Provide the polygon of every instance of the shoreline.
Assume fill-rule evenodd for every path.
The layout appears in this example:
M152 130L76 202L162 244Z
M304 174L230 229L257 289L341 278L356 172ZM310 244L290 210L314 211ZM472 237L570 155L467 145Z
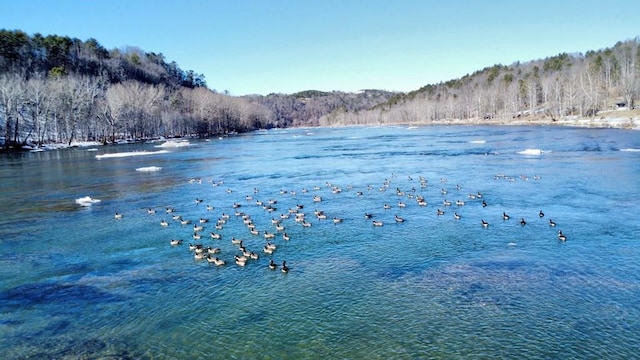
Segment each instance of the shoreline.
M600 128L605 129L640 130L640 112L633 111L633 116L625 116L607 117L603 116L596 118L583 118L575 116L566 117L556 120L549 118L533 118L503 119L499 118L489 119L451 119L426 122L418 121L414 122L380 123L380 122L364 124L336 124L325 126L318 126L310 127L306 126L292 127L290 128L316 128L327 127L334 128L356 126L396 126L400 125L411 126L548 126L571 127L591 129L596 129ZM74 142L70 145L63 143L49 143L40 147L36 147L27 145L20 148L0 148L0 154L16 152L20 153L25 152L39 152L63 149L76 148L99 147L113 145L118 145L118 143L112 143L106 144L96 141L84 141L80 142ZM153 139L155 140L143 140L139 142L159 142L164 140ZM164 141L169 141L172 139L167 139ZM264 129L253 130L259 131Z

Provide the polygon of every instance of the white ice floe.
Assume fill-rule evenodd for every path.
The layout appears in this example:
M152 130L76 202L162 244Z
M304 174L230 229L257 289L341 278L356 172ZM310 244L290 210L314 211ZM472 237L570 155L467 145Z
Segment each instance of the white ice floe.
M91 206L92 204L100 202L102 200L92 198L89 196L84 196L86 197L82 197L75 200L76 204L77 204L81 206Z
M620 151L627 152L640 152L640 149L636 148L622 148L624 149L620 149Z
M179 147L190 146L191 144L187 141L189 140L179 141L169 140L159 145L154 146L160 148L175 148Z
M150 167L141 167L136 169L136 171L143 172L153 172L158 171L162 169L162 167L152 166L148 166Z
M109 158L126 157L136 156L153 155L167 153L169 152L166 150L160 150L158 151L147 151L125 152L113 153L97 155L96 156L97 159Z
M471 140L473 141L469 141L469 143L474 144L485 144L486 142L486 140Z
M521 151L519 151L516 153L523 155L540 155L550 151L544 151L540 149L530 148L526 149Z

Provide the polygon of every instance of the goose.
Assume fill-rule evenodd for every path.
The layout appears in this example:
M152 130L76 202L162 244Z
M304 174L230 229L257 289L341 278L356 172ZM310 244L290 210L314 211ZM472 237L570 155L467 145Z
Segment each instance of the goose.
M374 220L373 223L374 226L383 226L383 222L382 221L378 221Z
M211 211L215 208L214 207L210 205L206 205L206 209L207 211Z
M465 202L460 200L456 200L456 205L459 206L464 206L465 204Z
M210 220L206 218L200 218L199 222L202 223L200 224L206 223Z
M302 224L303 227L311 227L312 225L312 224L306 221L303 221Z
M454 219L459 220L461 217L457 212L454 212Z
M212 232L211 231L210 235L212 239L221 239L221 234Z
M201 203L204 201L201 199L197 198L196 197L195 202L196 205Z
M269 265L268 264L269 269L274 270L278 267L277 266L275 262L271 258Z
M200 240L201 238L201 234L197 233L194 233L193 235L193 239L196 240Z
M439 210L438 208L436 213L438 216L443 215L446 213L440 209Z
M563 234L561 230L559 230L558 233L558 239L561 241L566 241L567 239L567 237Z
M383 208L386 209L391 209L391 206L388 204L384 204Z
M287 241L290 240L290 236L286 233L283 233L282 236L283 240Z
M250 252L249 255L250 258L256 260L259 258L258 254L254 252Z
M271 239L275 237L275 234L274 233L270 233L266 231L264 231L264 238L267 239Z
M183 240L176 239L172 239L171 241L170 239L170 243L173 247L174 246L182 244Z
M488 204L484 201L486 200L482 200L482 207L486 207L487 205Z
M445 200L443 202L443 206L450 206L453 204L449 201Z
M149 215L153 215L157 212L154 209L150 208L149 209L148 207L147 212Z
M205 253L201 252L200 253L196 252L194 255L194 258L197 260L201 260L203 259L208 256Z
M270 248L265 245L263 248L263 252L266 254L270 255L273 254L274 250Z
M509 220L510 218L511 217L507 214L505 213L507 212L503 212L502 216L503 220Z
M524 218L521 218L520 223L521 227L522 226L526 225L526 222Z
M167 214L175 212L175 209L170 207L167 207L165 210Z
M208 248L207 246L207 251L209 254L213 254L220 253L221 249L219 248L214 248L210 246Z
M405 203L401 201L399 202L398 203L398 207L399 207L401 208L406 207L406 203Z
M207 259L208 262L211 263L212 263L217 266L221 266L226 264L227 263L223 260L218 258L219 257L214 257L208 256Z
M254 235L259 235L259 231L254 228L251 228L250 231L251 234Z
M405 218L400 217L397 215L395 215L395 221L399 223L406 221L403 219Z
M539 212L539 217L542 218L544 217L544 214L541 209Z
M274 244L268 242L264 245L268 248L272 250L276 250L277 246Z
M123 214L116 212L114 216L115 219L121 219L123 218Z
M234 237L232 237L231 242L232 244L237 245L242 245L243 241L239 239L237 239Z
M245 266L247 261L248 260L244 257L241 257L236 255L234 256L235 260L235 263L239 266Z
M481 220L481 223L484 228L487 228L489 225L489 223L483 220Z
M191 220L187 220L184 219L180 220L180 221L182 225L187 225L191 223Z
M277 224L275 228L276 228L277 231L284 231L285 229L284 225L278 224Z
M161 220L160 225L163 227L167 227L169 225L165 220Z
M283 273L287 273L289 272L289 268L286 265L286 261L283 261L282 265L281 270Z
M556 223L551 219L549 219L549 226L554 227L556 226Z
M201 231L205 228L202 226L194 225L193 230L195 232Z
M343 219L341 218L335 217L334 216L333 221L334 224L341 223L343 222Z
M194 251L198 248L203 246L200 244L191 244L190 242L189 247L189 249L190 251Z
M178 221L182 219L180 215L174 215L173 214L172 219Z
M367 219L371 219L373 216L373 214L367 213L365 213L364 218Z

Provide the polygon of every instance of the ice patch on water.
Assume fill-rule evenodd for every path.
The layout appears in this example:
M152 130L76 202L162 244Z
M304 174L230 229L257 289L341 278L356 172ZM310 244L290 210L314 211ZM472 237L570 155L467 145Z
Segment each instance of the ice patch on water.
M152 152L146 151L127 152L113 153L99 155L95 155L97 159L108 158L127 157L136 156L151 155L167 153L169 152L166 150L161 150L157 151L150 151Z
M519 154L526 155L541 155L541 154L549 152L550 151L544 151L540 149L532 148L527 148L527 149L520 151L516 152Z
M471 144L485 144L486 142L486 140L473 140L468 142Z
M148 166L150 167L141 167L136 169L136 171L143 172L153 172L158 171L162 169L162 167L152 166Z
M154 147L161 148L173 148L189 146L191 145L188 140L180 141L169 140L163 143L164 144L157 145Z
M97 203L101 201L102 200L92 198L89 196L84 196L86 197L82 197L75 200L76 204L80 205L81 206L90 206L94 203Z
M619 151L628 152L640 152L640 149L636 148L622 148L624 149L620 149Z

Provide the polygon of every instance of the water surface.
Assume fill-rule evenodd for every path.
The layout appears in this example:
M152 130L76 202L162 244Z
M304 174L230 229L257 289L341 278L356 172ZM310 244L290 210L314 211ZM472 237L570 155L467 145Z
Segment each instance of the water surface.
M640 236L640 135L636 131L547 127L383 127L375 128L326 128L274 130L209 141L191 141L191 146L159 149L154 143L7 155L0 159L0 358L249 358L272 359L323 358L375 359L454 358L634 358L640 350L640 271L638 240ZM219 247L227 265L220 267L195 259L187 243ZM281 220L292 240L284 241L271 222L300 204L311 227L304 227L292 217ZM251 234L236 212L249 215L258 230L276 233L274 255L263 254L264 236ZM242 267L235 265L232 256L240 254L231 237L242 239L247 249L261 256ZM201 218L208 218L201 241L193 240L193 226ZM267 268L270 259L290 266L287 274ZM164 211L168 207L193 224L182 225ZM82 207L74 200L87 196L101 201ZM220 231L213 226L224 214L231 216ZM273 213L255 203L276 200ZM143 156L98 156L141 151L149 152ZM183 245L170 246L169 239L183 239ZM315 211L323 211L329 219L317 220ZM222 234L219 241L207 236L213 231ZM568 240L558 241L557 230L562 230ZM428 205L418 206L417 196L423 196ZM382 227L373 226L372 219L384 222ZM395 215L406 220L396 224ZM503 221L503 211L512 217Z

